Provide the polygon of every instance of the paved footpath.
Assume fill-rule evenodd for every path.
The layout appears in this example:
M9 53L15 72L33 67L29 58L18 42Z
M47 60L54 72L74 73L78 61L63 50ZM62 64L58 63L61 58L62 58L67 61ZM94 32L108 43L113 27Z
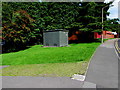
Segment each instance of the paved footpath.
M87 72L85 81L90 82L96 84L96 87L99 88L118 88L118 61L119 61L116 53L114 47L114 43L115 39L111 40L109 40L99 46L96 51L93 57L92 58L91 63L90 61L89 67Z
M68 77L37 77L19 76L14 77L10 76L5 76L3 77L2 78L2 88L81 88L81 87L83 84L84 83L76 80L73 80Z

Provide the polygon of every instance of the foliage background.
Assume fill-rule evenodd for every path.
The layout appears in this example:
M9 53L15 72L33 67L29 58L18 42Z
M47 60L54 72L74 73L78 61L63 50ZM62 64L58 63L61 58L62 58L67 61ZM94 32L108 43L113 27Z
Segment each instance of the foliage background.
M28 46L38 44L42 44L42 34L43 30L63 29L68 29L71 34L74 30L79 30L85 32L101 32L101 8L112 3L113 2L108 3L108 4L101 2L57 2L41 2L43 3L37 2L2 2L2 38L5 43L5 45L3 45L3 52L7 52L16 51L24 49ZM110 8L108 6L104 11L104 22L106 19L106 15L108 15L110 14L106 11ZM110 29L109 28L106 24L106 29Z

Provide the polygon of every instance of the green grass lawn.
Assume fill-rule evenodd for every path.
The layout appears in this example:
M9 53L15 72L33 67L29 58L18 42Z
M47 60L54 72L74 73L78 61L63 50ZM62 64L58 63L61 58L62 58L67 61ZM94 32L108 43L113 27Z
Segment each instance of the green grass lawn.
M33 64L38 64L55 63L68 63L73 62L88 61L93 53L100 43L88 43L84 44L72 44L68 47L41 47L41 45L36 45L28 49L21 51L12 53L2 54L2 65L16 65Z
M2 76L34 76L51 77L70 77L74 74L76 73L81 74L85 74L88 64L89 61L92 55L96 49L100 44L101 43L83 43L79 44L70 44L70 46L66 47L42 47L41 45L37 45L33 46L30 48L22 51L10 53L8 53L0 55L1 58L2 56L2 64L0 65L10 65L9 67L3 68L0 72L2 72Z

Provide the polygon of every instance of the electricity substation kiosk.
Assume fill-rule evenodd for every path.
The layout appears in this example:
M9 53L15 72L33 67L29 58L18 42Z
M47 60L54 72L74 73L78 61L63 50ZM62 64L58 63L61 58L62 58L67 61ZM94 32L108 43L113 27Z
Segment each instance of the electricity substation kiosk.
M68 46L68 30L64 30L60 29L61 30L57 29L59 30L54 30L44 31L43 34L43 44L44 46L53 47L59 47Z

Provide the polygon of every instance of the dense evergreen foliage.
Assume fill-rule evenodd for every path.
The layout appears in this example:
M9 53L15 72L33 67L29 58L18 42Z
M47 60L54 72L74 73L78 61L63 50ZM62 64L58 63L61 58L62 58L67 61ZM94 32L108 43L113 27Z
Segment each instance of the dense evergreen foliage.
M105 6L111 4L111 3L105 4L107 3L99 2L58 2L60 3L52 2L41 2L43 3L37 2L2 2L2 26L3 38L6 44L3 46L3 50L7 52L14 51L25 48L26 46L35 44L42 43L42 34L43 30L60 29L67 29L71 32L74 30L79 30L87 32L92 32L96 31L101 32L101 8ZM108 15L110 14L106 11L110 8L108 6L104 11L104 20L106 20L106 15Z

